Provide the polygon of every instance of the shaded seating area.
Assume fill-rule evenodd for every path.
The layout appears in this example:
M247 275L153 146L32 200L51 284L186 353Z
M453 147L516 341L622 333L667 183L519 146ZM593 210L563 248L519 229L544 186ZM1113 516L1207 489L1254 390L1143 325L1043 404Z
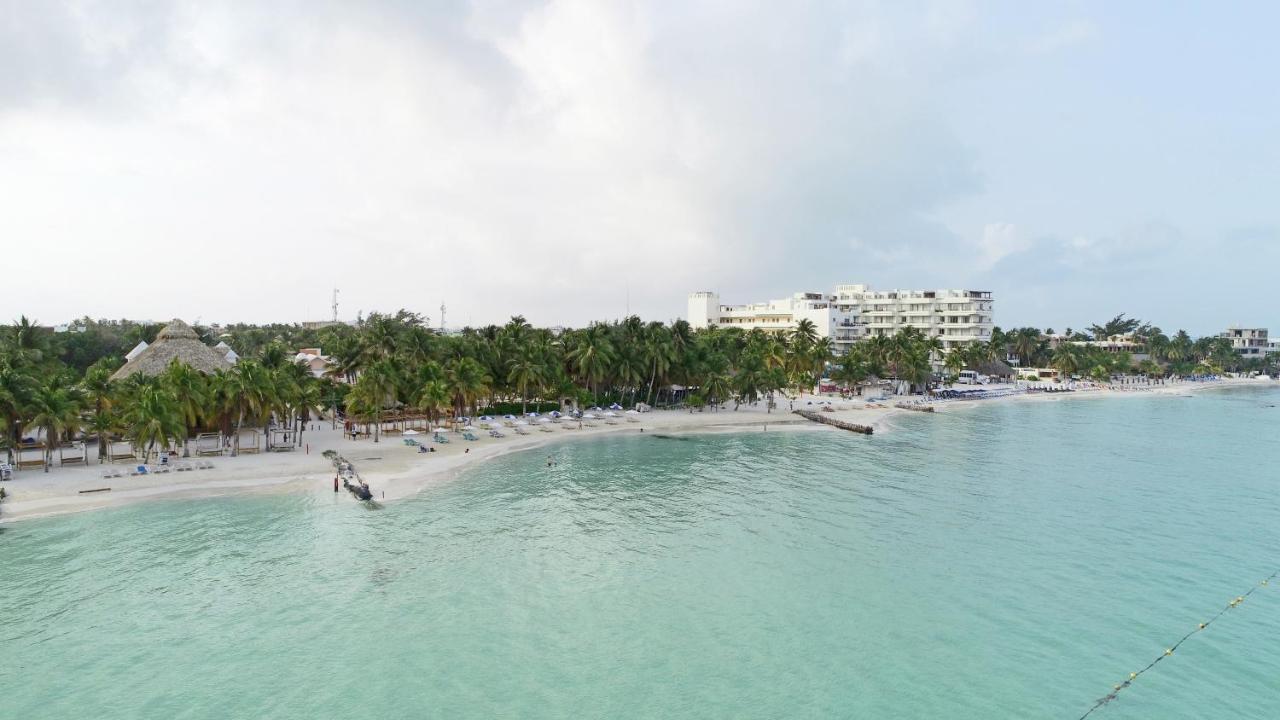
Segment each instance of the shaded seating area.
M262 449L262 434L259 430L248 428L250 429L241 429L238 433L238 453L259 453Z
M218 432L207 432L198 434L195 439L195 446L194 451L197 456L218 456L223 454L224 450L224 446L222 434Z
M269 431L268 440L268 447L271 452L290 452L296 449L295 445L297 432L292 429L273 428Z
M119 461L133 461L135 458L135 453L131 441L122 439L113 439L107 445L107 461L113 463Z
M38 443L24 443L19 445L16 449L16 454L15 465L18 470L29 469L43 468L45 464L45 447L44 443L36 442Z
M59 465L87 464L87 451L84 442L73 442L59 447Z

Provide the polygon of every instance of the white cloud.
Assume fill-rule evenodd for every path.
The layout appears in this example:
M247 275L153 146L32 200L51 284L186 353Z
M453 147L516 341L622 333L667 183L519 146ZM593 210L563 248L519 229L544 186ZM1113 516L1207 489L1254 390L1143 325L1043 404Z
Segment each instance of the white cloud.
M985 224L979 244L985 266L990 267L1009 255L1029 249L1031 245L1030 240L1022 235L1014 224L1003 222Z

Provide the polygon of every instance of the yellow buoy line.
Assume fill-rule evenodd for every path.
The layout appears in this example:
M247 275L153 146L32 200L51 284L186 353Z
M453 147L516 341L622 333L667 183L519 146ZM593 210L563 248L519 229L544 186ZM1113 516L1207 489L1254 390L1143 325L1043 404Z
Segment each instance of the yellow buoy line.
M1173 655L1179 646L1194 635L1205 630L1210 625L1224 614L1240 605L1256 590L1267 585L1280 574L1278 570L1242 595L1234 598L1214 616L1186 634L1175 643L1167 648L1146 666L1135 672L1131 672L1123 682L1114 686L1112 691L1096 701L1094 705L1079 718L1083 720L1095 711L1117 698L1121 691L1131 686L1138 677L1150 670L1162 660Z

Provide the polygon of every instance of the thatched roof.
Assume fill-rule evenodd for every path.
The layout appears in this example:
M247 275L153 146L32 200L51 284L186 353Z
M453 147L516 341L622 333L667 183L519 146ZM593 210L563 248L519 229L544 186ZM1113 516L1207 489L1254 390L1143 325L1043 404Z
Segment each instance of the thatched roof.
M980 374L995 377L1010 377L1014 375L1014 369L1003 361L997 360L990 360L979 364L975 369Z
M208 373L231 368L232 364L219 352L204 344L192 328L180 319L175 319L156 335L156 340L112 375L112 380L119 380L139 372L149 376L156 376L163 372L174 359L201 372Z

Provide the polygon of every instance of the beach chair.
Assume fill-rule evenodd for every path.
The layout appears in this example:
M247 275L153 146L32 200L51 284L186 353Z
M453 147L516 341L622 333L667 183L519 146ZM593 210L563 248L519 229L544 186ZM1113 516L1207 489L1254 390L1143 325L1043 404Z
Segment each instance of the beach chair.
M147 465L138 465L133 467L129 473L131 476L146 475L149 471Z
M497 438L504 438L507 436L496 429L492 429L488 433L490 437Z

